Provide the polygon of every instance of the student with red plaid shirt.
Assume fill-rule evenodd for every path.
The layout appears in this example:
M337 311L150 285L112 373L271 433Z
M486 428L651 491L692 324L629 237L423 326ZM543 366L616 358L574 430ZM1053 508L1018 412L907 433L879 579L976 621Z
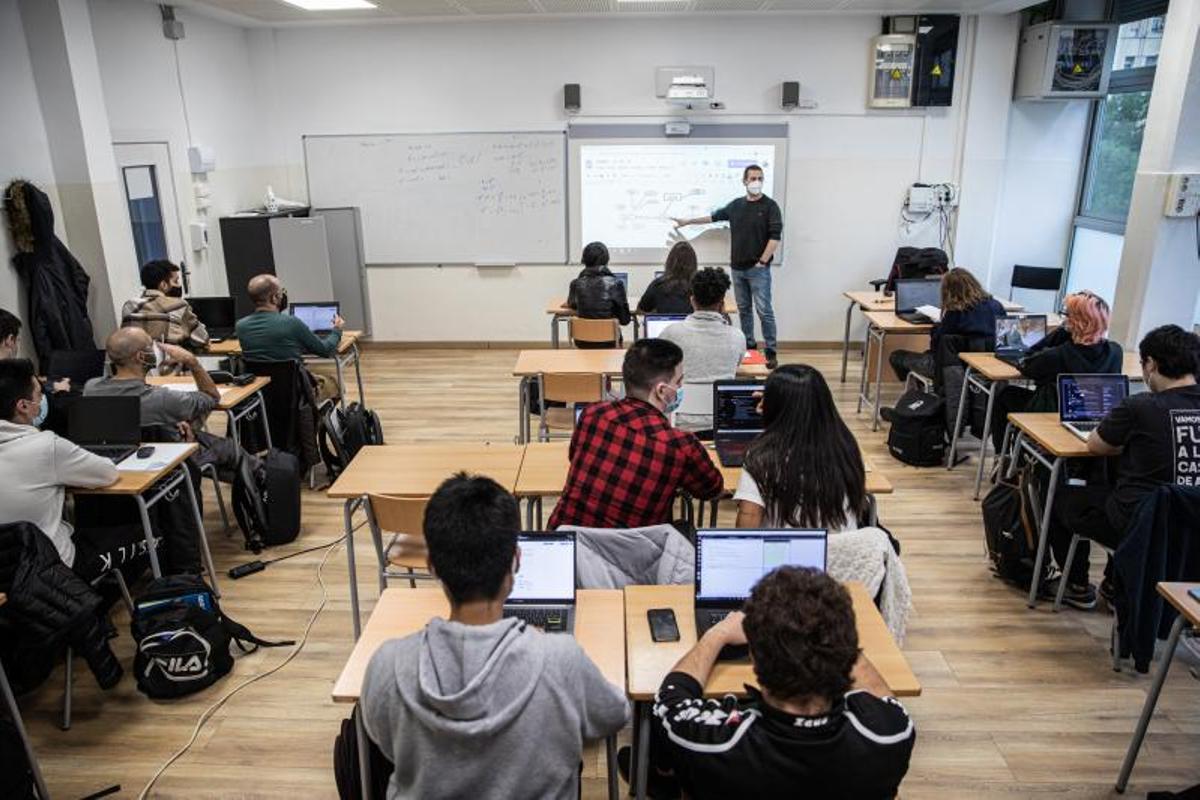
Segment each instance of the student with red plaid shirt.
M600 528L632 528L671 522L672 499L681 489L696 499L707 500L720 496L724 489L722 475L695 434L671 427L668 415L680 406L683 395L682 349L663 339L642 339L632 345L624 358L622 375L627 397L619 401L591 405L581 413L570 443L570 469L562 497L549 520L549 529L564 525Z

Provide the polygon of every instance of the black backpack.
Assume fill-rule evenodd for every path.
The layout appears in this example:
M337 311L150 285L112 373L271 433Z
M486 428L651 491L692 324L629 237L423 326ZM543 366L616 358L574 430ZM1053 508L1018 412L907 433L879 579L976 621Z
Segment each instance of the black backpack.
M364 793L361 783L360 761L355 721L362 713L361 705L356 705L351 712L351 717L342 720L334 746L334 772L338 795L341 800L360 800L365 797L382 799L387 796L387 788L395 766L370 738L366 739L369 751L367 758L371 786Z
M1035 557L1036 522L1030 497L1031 485L1033 478L1032 467L1025 467L1013 479L1001 478L985 497L982 504L985 541L993 573L998 578L1024 588L1028 587L1032 576Z
M320 431L320 442L321 456L331 478L336 478L346 467L363 446L385 444L381 423L376 413L354 401L343 409L332 403L324 410Z
M947 448L944 418L944 401L939 395L917 389L903 393L893 408L884 408L880 415L891 424L887 441L888 449L896 459L914 466L935 466L943 464Z
M208 687L230 672L234 664L229 645L235 641L242 652L251 652L255 646L272 647L292 645L292 641L270 642L258 638L247 629L223 614L211 589L202 578L190 575L176 575L153 580L137 600L131 623L131 631L135 644L134 671L138 689L151 698L166 699L184 696Z
M292 542L299 534L301 512L300 489L301 479L299 462L296 456L279 450L271 449L256 470L247 458L241 458L235 471L231 494L235 515L245 537L247 549L257 553L267 546Z

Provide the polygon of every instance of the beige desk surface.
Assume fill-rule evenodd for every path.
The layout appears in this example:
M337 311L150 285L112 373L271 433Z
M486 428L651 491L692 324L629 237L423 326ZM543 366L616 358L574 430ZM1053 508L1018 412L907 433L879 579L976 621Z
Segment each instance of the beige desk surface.
M510 491L514 489L524 454L524 446L508 443L430 442L395 445L368 446L361 449L347 468L327 491L329 498L345 499L368 494L388 494L418 496L431 495L444 480L459 471L489 476Z
M625 631L628 662L628 696L637 701L651 700L664 678L675 664L696 642L693 586L626 586L625 591ZM852 597L861 647L889 687L898 696L916 696L921 694L921 687L904 656L896 645L865 588L858 583L850 581L847 585ZM745 684L755 685L756 681L750 664L746 662L718 662L705 688L706 695L743 694ZM646 611L652 608L673 608L681 636L678 642L656 643L651 640Z
M535 442L527 445L514 492L517 496L552 496L560 494L565 484L569 468L569 440L556 442Z
M548 303L545 310L546 314L566 317L575 315L575 310L566 306L566 298L559 296L551 299ZM724 314L733 315L738 313L736 302L727 295L724 304ZM643 314L637 310L638 297L629 297L628 302L630 309L635 315Z
M163 477L171 473L185 460L198 450L199 444L192 443L186 448L181 450L180 454L161 470L155 471L119 471L118 480L112 485L96 489L70 488L71 493L79 495L137 495L142 493ZM146 443L151 446L155 443Z
M870 290L843 291L843 297L854 302L862 309L868 311L893 311L895 307L895 295L886 296L881 292ZM1024 310L1024 306L1019 303L1001 298L996 298L1007 312L1020 312Z
M864 454L863 456L865 471L865 489L868 494L892 494L895 489L888 478L874 469L873 464ZM720 463L712 444L706 445L711 453L713 461L722 474L727 494L732 495L736 490L741 478L742 472L742 467L728 467Z
M1166 582L1159 582L1156 587L1157 591L1181 614L1185 617L1192 627L1200 629L1200 603L1188 595L1190 590L1200 588L1200 583Z
M423 628L429 620L436 616L446 617L449 613L449 605L441 588L400 589L391 587L381 595L332 691L333 702L352 703L359 699L366 668L372 655L387 640L406 636ZM577 590L575 636L581 647L598 667L607 680L624 691L626 687L625 675L624 596L621 590Z
M607 376L620 376L626 350L614 348L593 350L577 349L537 349L520 351L512 374L518 377L530 377L542 373L577 374L601 374ZM765 364L741 365L737 372L738 377L753 378L764 378L770 373Z
M210 343L206 353L213 356L234 356L242 354L240 344L236 337L231 337L217 343ZM342 355L349 351L359 340L363 335L363 331L351 330L344 330L338 345L337 354Z
M1055 457L1072 458L1094 457L1089 451L1085 442L1061 425L1057 411L1045 413L1011 413L1008 417L1012 424L1022 431L1041 448Z
M1022 375L1015 367L1000 360L992 353L961 353L959 359L990 381L1013 381L1021 379ZM1140 381L1144 379L1142 374L1139 356L1135 353L1124 353L1123 370L1125 375L1132 381Z
M907 334L917 334L928 333L932 331L933 325L928 323L922 324L912 323L901 319L892 311L864 311L864 316L870 324L888 333Z
M270 383L270 377L262 376L256 376L254 381L244 386L238 386L231 384L222 385L217 388L224 390L221 397L215 410L223 411L232 410ZM182 376L153 376L146 379L148 384L161 386L173 384L190 384L194 388L196 383L192 377Z

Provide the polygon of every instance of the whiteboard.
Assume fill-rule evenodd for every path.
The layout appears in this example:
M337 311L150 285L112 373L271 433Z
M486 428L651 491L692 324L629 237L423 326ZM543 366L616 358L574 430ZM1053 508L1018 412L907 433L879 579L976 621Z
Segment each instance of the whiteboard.
M365 257L367 264L564 263L567 243L565 133L541 132L342 135L304 136L304 146L310 205L317 206L358 206L361 210Z

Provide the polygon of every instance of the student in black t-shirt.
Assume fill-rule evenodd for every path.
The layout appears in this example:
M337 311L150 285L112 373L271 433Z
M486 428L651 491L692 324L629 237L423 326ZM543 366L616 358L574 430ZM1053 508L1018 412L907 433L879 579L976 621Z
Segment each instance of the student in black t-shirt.
M1055 506L1049 542L1059 566L1063 564L1073 531L1110 548L1117 548L1133 515L1141 501L1162 484L1200 485L1200 387L1196 383L1200 366L1200 338L1173 324L1151 330L1139 344L1139 356L1148 392L1132 395L1114 409L1088 438L1088 451L1098 456L1120 456L1118 476L1114 487L1098 485L1060 487ZM1081 609L1095 606L1096 592L1088 582L1088 543L1085 539L1079 546L1069 570L1065 601Z
M744 607L709 630L664 680L656 696L648 786L650 797L674 796L680 788L690 799L810 797L828 800L877 800L894 797L907 770L915 739L913 722L860 649L851 597L845 588L825 574L812 569L780 567L758 581ZM703 698L703 689L722 646L748 643L760 691L751 691L748 700ZM629 750L625 747L617 757L624 773L629 771Z
M665 262L663 274L652 281L640 298L637 309L643 313L670 314L690 314L692 310L690 286L697 269L697 257L693 246L687 242L677 242L670 251Z
M748 193L706 216L687 219L673 219L676 228L689 225L725 221L729 222L731 242L730 264L740 324L750 349L756 349L752 312L757 311L765 342L767 366L773 370L777 364L777 346L776 327L771 298L771 263L779 245L783 224L780 206L762 192L764 173L759 165L749 165L744 170L742 179Z

